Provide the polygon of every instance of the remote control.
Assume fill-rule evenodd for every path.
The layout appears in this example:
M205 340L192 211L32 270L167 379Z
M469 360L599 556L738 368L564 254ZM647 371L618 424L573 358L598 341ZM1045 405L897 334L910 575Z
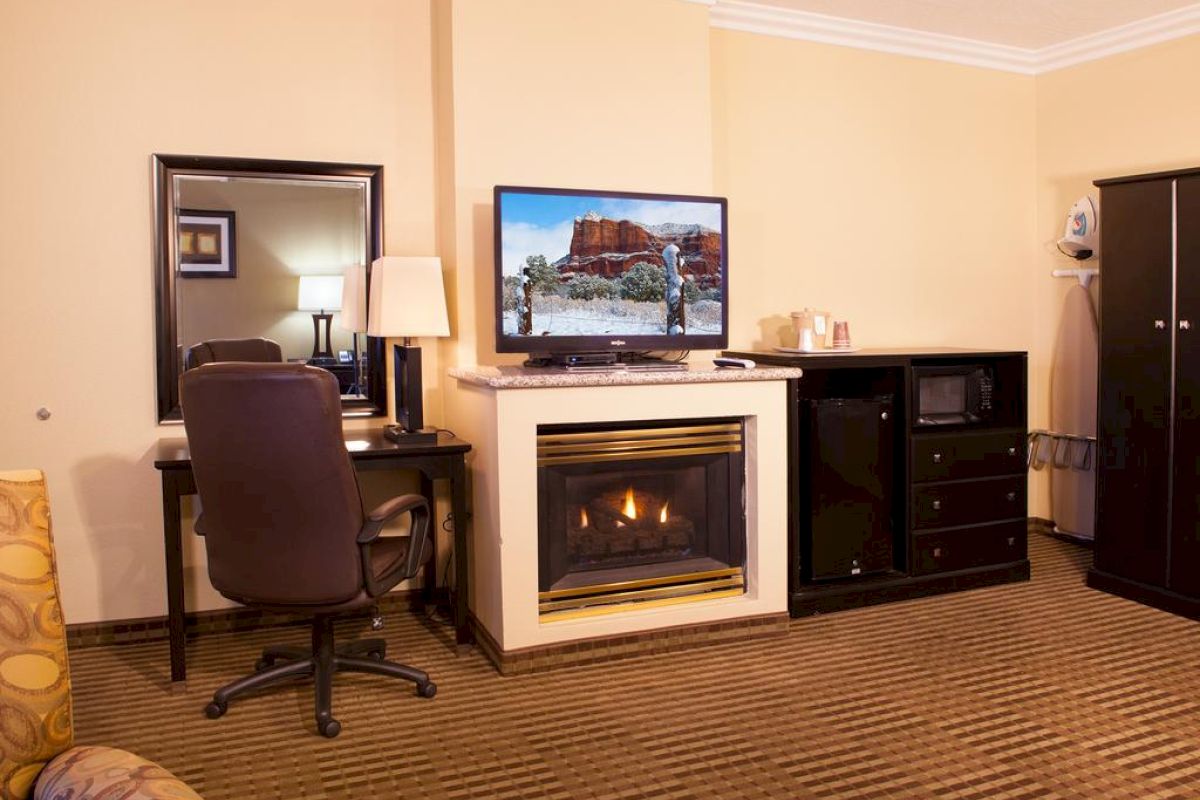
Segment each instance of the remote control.
M753 360L740 358L724 357L717 357L713 359L714 366L723 367L745 369L755 368L756 364Z

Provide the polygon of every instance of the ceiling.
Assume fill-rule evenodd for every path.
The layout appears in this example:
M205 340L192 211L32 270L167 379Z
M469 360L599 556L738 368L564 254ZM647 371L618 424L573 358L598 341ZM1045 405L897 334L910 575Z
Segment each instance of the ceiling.
M1038 50L1193 5L1196 0L753 0L762 5L963 38L991 44Z

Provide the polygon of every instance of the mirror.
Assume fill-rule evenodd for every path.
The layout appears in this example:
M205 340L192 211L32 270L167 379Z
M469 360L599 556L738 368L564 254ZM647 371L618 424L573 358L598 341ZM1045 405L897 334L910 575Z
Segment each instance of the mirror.
M384 340L365 336L370 264L382 251L382 166L165 155L154 155L158 413L159 421L179 421L178 380L184 370L212 360L256 360L304 363L331 371L339 381L344 415L386 414Z

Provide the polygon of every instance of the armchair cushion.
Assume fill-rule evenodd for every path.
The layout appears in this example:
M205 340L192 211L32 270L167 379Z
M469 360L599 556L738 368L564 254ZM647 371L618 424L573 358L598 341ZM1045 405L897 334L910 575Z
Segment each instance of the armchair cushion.
M38 779L33 800L84 800L88 798L120 798L124 800L201 800L200 796L163 767L121 749L93 746L82 746L72 748L53 759L45 768Z
M50 516L44 476L39 470L0 472L0 721L0 797L26 799L43 764L72 745L70 687L64 625L58 600L59 596L50 528Z
M70 686L65 630L58 600L59 592L45 479L40 470L0 471L0 797L4 800L86 800L100 798L194 800L200 797L166 770L127 752L106 747L72 747Z

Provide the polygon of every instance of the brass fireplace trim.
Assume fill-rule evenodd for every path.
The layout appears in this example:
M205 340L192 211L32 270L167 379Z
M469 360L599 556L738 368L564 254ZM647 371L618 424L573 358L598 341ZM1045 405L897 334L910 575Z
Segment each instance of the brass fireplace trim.
M537 438L538 466L560 464L650 459L670 456L738 452L742 450L742 423L717 423L709 425L683 426L678 427L556 434L540 434Z
M543 592L539 592L539 614L544 617L561 612L587 609L593 611L599 609L628 610L628 603L635 602L641 608L651 602L684 598L705 599L717 594L725 596L730 592L737 594L745 593L743 569L739 567L636 581L595 585L578 589Z
M704 571L625 581L589 585L566 589L551 590L539 593L539 600L554 600L585 595L594 595L603 593L627 591L657 586L676 584L687 581L698 581L716 578L726 578L743 574L740 566Z
M716 590L701 594L693 594L642 601L636 604L637 609L656 608L710 600L743 596L745 592L743 585L732 589ZM541 621L548 623L559 622L629 611L629 605L623 603L593 606L541 614Z
M664 436L672 436L676 437L710 433L741 433L741 422L732 422L687 426L661 427L569 433L547 433L538 435L539 442L555 443L611 441L615 439L639 439L658 438Z

